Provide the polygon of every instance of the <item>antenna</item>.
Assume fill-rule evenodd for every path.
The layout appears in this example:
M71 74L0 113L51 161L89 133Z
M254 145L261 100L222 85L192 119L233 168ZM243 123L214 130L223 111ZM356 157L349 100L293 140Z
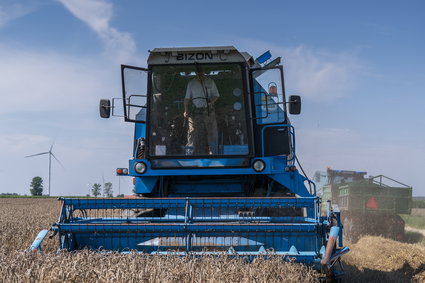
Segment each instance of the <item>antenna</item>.
M51 162L51 157L53 156L54 159L60 164L63 169L64 167L60 161L58 159L53 153L52 151L54 144L54 142L53 142L48 152L44 152L27 156L24 157L26 158L33 157L42 155L47 154L49 155L49 160L48 164L49 168L48 175L48 196L50 196L51 188L51 171L52 173L51 167L52 169Z

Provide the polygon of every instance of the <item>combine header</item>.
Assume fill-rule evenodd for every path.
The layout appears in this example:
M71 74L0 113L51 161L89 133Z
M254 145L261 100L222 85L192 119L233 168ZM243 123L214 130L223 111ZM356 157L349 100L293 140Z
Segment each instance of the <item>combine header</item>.
M327 207L325 216L321 216L320 202L313 182L299 173L296 163L294 129L287 114L300 114L301 101L299 96L285 97L282 66L279 58L273 59L268 51L256 59L244 52L240 52L232 46L195 48L161 48L150 51L147 69L122 65L124 117L126 121L135 123L133 158L129 161L129 168L117 168L117 175L128 175L134 177L135 191L139 197L132 199L64 199L60 219L51 229L59 235L61 249L76 250L85 248L124 251L137 251L154 254L170 253L185 254L224 254L250 256L276 254L291 258L338 275L342 272L335 269L341 255L349 250L342 247L342 231L339 212ZM105 118L115 115L117 99L100 101L100 115Z

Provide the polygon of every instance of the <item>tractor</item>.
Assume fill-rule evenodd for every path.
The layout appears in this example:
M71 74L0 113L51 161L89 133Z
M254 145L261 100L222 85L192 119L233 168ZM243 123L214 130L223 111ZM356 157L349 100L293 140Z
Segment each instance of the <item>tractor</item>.
M339 170L335 170L328 168L326 172L315 171L314 180L324 185L318 190L322 197L322 206L328 202L338 206L341 214L341 218L344 228L344 239L353 243L357 242L362 235L378 235L397 240L404 240L404 233L405 223L399 214L411 214L412 191L412 187L393 179L383 175L365 177L367 173L362 171Z

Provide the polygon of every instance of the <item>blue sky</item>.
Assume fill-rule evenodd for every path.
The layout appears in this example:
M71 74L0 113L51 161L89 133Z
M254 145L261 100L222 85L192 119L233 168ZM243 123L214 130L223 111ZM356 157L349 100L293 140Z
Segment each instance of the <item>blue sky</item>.
M203 1L59 0L0 0L0 92L2 100L0 107L0 192L28 193L32 176L42 176L47 183L47 155L27 159L23 156L47 151L54 142L53 152L64 164L53 163L52 195L87 194L92 183L111 181L117 194L120 182L114 173L116 167L125 167L131 154L133 126L119 118L100 120L97 109L99 98L120 97L120 64L145 66L148 50L157 47L230 45L257 56L268 50L275 56L283 56L287 93L301 95L303 99L302 114L291 118L296 130L299 159L309 175L327 168L367 171L371 175L383 174L413 186L415 195L425 195L425 186L420 174L425 158L425 38L422 33L425 26L425 1ZM121 177L120 192L131 193L131 181Z

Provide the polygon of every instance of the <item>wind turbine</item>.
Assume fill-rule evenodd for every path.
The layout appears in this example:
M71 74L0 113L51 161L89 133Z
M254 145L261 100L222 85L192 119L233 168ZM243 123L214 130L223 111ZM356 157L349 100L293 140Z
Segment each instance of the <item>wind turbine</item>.
M46 154L50 155L49 156L49 173L48 192L48 196L50 196L51 182L51 157L53 156L60 165L64 168L62 164L54 154L53 155L52 149L54 145L54 143L53 143L50 148L48 152L44 152L27 156L25 156L26 158L38 156Z

